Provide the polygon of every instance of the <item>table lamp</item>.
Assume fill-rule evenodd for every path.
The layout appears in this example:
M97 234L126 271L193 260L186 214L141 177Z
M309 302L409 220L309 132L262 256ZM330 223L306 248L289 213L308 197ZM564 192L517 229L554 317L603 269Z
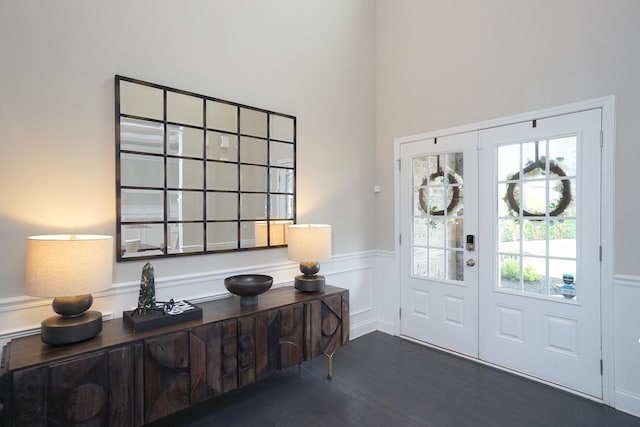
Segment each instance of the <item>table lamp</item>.
M93 235L44 235L29 237L27 241L26 270L25 278L27 294L39 297L54 297L52 304L53 310L60 316L54 316L44 320L41 325L41 341L47 344L69 344L87 340L96 336L102 331L102 313L95 311L87 311L94 301L91 293L101 291L111 287L112 281L113 253L113 241L111 236Z
M295 288L303 292L315 292L323 290L325 285L325 280L324 276L316 274L320 271L319 262L331 258L331 226L322 224L298 224L289 226L288 237L288 259L300 262L300 271L304 274L296 276L294 284Z

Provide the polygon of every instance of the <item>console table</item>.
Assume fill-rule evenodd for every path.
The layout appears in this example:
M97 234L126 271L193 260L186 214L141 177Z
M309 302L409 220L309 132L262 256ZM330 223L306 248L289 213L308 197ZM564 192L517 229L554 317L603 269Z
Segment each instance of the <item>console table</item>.
M89 341L67 346L50 346L42 343L39 335L14 339L4 348L1 371L0 398L3 403L4 426L90 425L139 426L260 379L273 372L293 366L320 355L329 355L329 376L331 372L331 354L349 341L349 295L347 290L327 285L322 293L301 293L290 287L274 288L259 296L259 303L253 307L240 306L238 297L231 297L198 304L203 310L203 319L142 332L133 332L121 319L105 320L102 333Z

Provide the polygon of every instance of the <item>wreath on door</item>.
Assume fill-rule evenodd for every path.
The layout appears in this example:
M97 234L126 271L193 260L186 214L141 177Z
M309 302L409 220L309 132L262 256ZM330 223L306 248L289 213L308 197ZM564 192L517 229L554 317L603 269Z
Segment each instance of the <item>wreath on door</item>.
M561 196L559 201L549 213L549 216L554 217L561 215L571 203L572 197L570 183L570 179L561 179ZM515 195L515 190L519 182L512 182L508 184L505 199L510 209L519 215L520 209L520 204ZM544 174L546 170L546 161L545 157L541 157L540 159L527 165L522 171L523 176L537 171ZM566 177L566 173L555 160L549 160L549 171L559 177ZM526 217L544 217L546 212L532 212L522 209L522 215ZM516 172L508 179L513 180L520 180L520 172Z
M445 173L440 167L437 172L432 173L430 176L423 179L419 193L419 204L421 209L428 215L443 216L445 212L444 205L441 210L434 206L430 207L428 201L428 190L429 184L438 178L442 178L444 181ZM461 186L455 184L462 184L461 179L451 172L447 172L446 175L447 183L455 185L448 187L451 191L451 199L446 208L446 212L450 214L455 211L461 201L460 192Z

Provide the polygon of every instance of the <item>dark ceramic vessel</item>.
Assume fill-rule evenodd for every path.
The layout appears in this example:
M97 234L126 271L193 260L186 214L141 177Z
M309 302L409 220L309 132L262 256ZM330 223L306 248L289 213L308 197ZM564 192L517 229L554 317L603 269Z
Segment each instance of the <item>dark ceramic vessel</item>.
M272 286L273 280L272 276L257 274L244 274L225 278L224 283L228 291L241 297L240 304L246 306L256 305L258 302L258 295L259 295L265 292Z

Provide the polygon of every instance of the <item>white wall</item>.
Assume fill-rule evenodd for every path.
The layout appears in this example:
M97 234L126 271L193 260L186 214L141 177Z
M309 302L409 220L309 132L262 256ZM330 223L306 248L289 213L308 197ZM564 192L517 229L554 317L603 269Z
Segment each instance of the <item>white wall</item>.
M638 321L631 315L638 312L640 267L637 257L640 252L640 227L635 214L640 208L636 179L631 173L636 170L640 152L637 136L640 132L640 84L640 51L637 46L640 35L640 2L633 0L562 0L517 1L507 0L469 1L404 0L396 1L378 0L376 24L377 118L377 182L385 189L392 189L394 172L393 138L450 128L611 95L616 95L615 245L604 250L614 252L616 281L613 277L615 343L606 343L605 353L614 354L616 406L640 416L640 351ZM394 249L393 191L382 191L377 201L378 249ZM378 294L392 296L398 292L382 283ZM381 305L378 312L390 311Z
M28 0L0 2L0 130L0 233L3 249L0 259L0 303L23 298L23 276L26 236L62 232L115 234L115 199L114 74L119 74L292 115L298 118L298 222L331 223L333 230L333 253L338 255L375 249L373 179L375 172L375 89L374 56L375 4L366 0L262 1L240 0L206 0L183 2L160 0L89 2L82 0ZM160 278L286 262L286 249L154 260L156 275ZM143 261L114 264L115 284L139 280Z

